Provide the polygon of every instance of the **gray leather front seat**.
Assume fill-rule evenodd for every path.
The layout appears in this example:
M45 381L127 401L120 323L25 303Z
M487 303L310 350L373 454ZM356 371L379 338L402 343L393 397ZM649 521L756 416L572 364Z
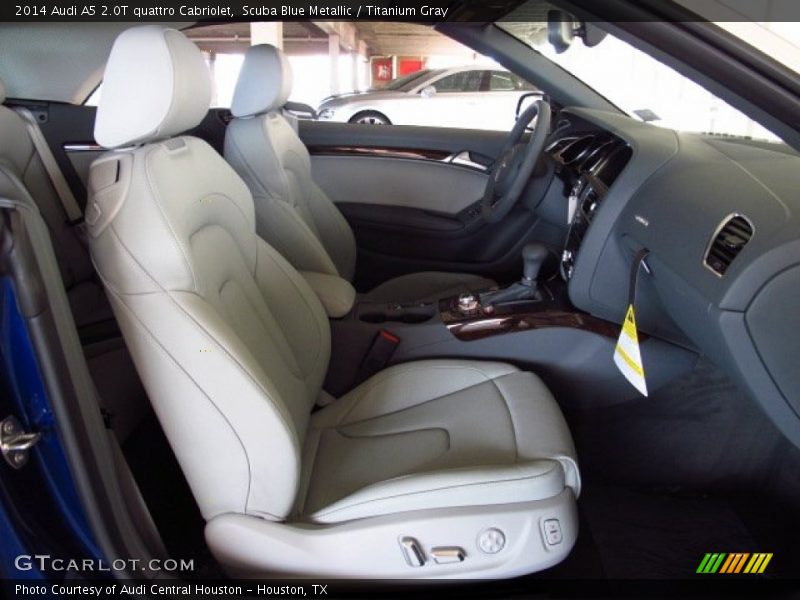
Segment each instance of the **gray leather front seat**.
M360 577L506 577L543 569L565 558L577 535L576 497L579 490L579 475L570 434L554 399L538 377L502 363L456 360L435 360L407 363L384 370L313 415L330 356L330 325L319 300L298 272L256 233L253 199L246 185L216 152L200 138L174 136L200 122L208 108L210 83L200 51L179 32L148 25L126 31L115 42L107 67L95 131L98 142L112 150L93 163L90 175L91 196L87 214L92 255L155 410L207 522L206 539L213 554L231 574Z
M311 271L335 275L352 281L355 268L356 246L352 231L337 207L312 180L309 153L290 122L283 116L282 109L290 95L292 87L291 68L284 54L272 45L259 45L248 48L235 90L231 110L235 118L228 126L225 141L225 158L247 183L255 199L257 232L301 271ZM487 289L496 284L491 280L471 274L439 272L420 272L398 277L381 284L363 296L362 300L372 302L398 302L431 301L464 292Z

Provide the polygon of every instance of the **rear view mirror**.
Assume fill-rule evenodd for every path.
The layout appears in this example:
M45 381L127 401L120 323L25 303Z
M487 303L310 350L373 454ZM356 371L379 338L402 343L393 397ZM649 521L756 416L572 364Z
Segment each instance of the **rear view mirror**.
M575 26L572 18L567 12L556 10L549 10L547 14L547 27L548 41L553 47L558 54L562 53L570 47L574 38Z
M436 87L431 85L426 87L421 90L420 95L424 98L429 98L434 96L437 92Z
M548 41L559 54L567 50L576 37L580 38L586 47L594 47L604 40L608 33L593 24L577 21L567 12L556 10L550 10L547 14L547 25Z
M607 37L608 33L591 23L583 23L578 33L578 34L582 39L585 46L589 47L593 47L597 45Z

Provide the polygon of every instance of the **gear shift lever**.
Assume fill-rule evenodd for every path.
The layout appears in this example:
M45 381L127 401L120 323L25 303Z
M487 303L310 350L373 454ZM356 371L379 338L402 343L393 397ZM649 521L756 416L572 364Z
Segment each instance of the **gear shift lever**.
M524 246L522 253L523 265L523 276L521 280L504 289L488 292L480 295L480 303L484 308L493 305L518 301L540 299L537 280L542 266L549 254L547 249L542 243L532 243Z
M549 254L547 249L542 243L532 243L524 246L522 253L523 263L523 277L521 281L522 285L531 287L535 290L537 287L537 279L542 266Z

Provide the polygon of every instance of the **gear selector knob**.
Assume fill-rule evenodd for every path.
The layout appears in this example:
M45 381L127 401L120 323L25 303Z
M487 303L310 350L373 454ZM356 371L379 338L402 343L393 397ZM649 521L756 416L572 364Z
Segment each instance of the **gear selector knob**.
M522 251L523 265L523 276L522 283L531 286L535 286L539 273L544 262L547 258L549 253L547 249L543 244L537 243L532 243L524 246Z

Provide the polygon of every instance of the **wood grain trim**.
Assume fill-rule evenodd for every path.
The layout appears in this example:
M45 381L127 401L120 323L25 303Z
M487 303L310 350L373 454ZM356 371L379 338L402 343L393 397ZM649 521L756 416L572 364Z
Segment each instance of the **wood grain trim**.
M386 158L397 158L434 161L443 161L451 156L451 152L447 151L427 149L415 149L386 147L335 145L328 146L320 145L307 147L310 155L341 156L368 156Z
M619 335L620 325L580 312L553 308L551 309L521 308L489 315L481 314L467 317L453 310L449 302L443 301L440 307L442 321L453 335L461 341L474 341L494 336L512 333L550 328L567 328L585 331L614 339ZM642 340L646 336L639 336Z

